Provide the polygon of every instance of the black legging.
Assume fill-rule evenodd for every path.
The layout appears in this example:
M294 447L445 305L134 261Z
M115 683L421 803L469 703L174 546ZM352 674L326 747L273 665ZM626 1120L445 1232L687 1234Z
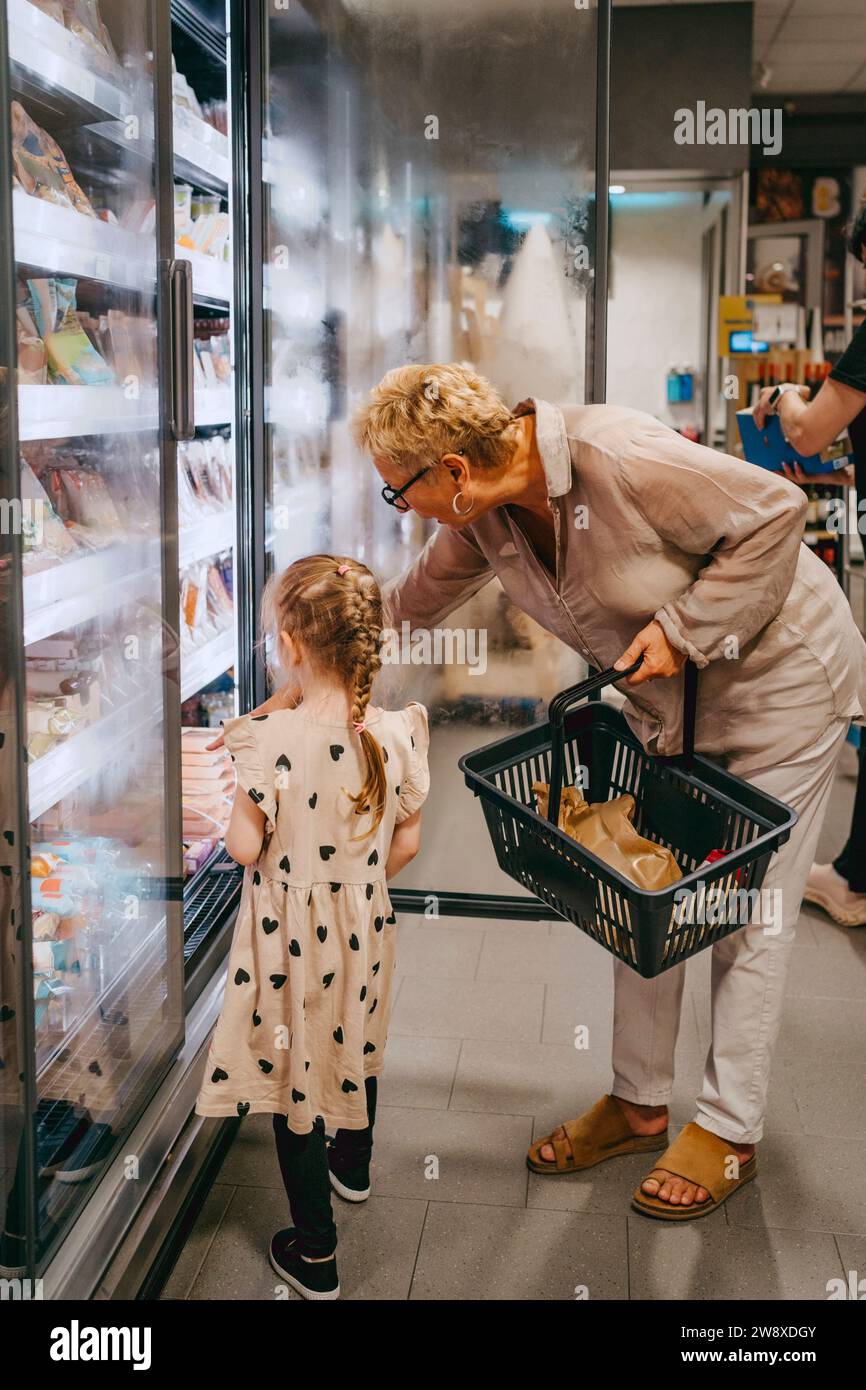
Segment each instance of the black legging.
M859 770L849 838L842 852L834 862L834 868L848 883L850 891L856 893L866 893L866 740L861 729L861 741L859 753Z
M274 1113L273 1124L278 1158L300 1253L312 1258L326 1258L335 1252L337 1235L333 1219L324 1123L321 1117L317 1117L312 1130L304 1134L297 1134L288 1128L285 1115ZM337 1155L348 1166L369 1161L372 1150L372 1131L375 1119L378 1080L373 1076L365 1079L368 1120L368 1127L361 1131L338 1129L334 1142Z

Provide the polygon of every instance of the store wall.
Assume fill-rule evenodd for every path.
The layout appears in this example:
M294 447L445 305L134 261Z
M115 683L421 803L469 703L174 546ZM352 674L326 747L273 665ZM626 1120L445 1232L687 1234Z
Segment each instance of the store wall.
M677 428L702 420L701 383L693 403L668 405L666 398L666 378L669 367L687 365L697 370L701 357L702 263L702 237L706 219L703 193L667 193L623 194L612 198L611 237L611 262L608 308L608 402L645 410Z
M744 3L702 5L614 6L612 17L611 75L611 166L619 170L698 170L712 172L738 171L748 167L750 153L748 145L678 145L674 139L676 110L685 107L695 110L698 101L726 110L751 107L752 4Z

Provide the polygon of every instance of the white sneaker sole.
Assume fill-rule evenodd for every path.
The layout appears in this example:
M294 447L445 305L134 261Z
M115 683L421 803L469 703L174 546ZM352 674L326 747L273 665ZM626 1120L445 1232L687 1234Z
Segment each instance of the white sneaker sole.
M367 1200L370 1196L371 1188L369 1187L363 1192L348 1187L341 1183L329 1168L329 1173L331 1186L334 1191L345 1200L350 1202L359 1203Z
M334 1301L339 1299L340 1293L339 1282L335 1290L323 1292L311 1290L279 1265L275 1259L272 1252L269 1252L269 1263L278 1276L297 1292L307 1301Z
M829 895L817 890L807 888L804 894L804 902L818 906L828 914L837 924L848 927L855 927L866 926L866 907L856 910L847 911L843 908Z

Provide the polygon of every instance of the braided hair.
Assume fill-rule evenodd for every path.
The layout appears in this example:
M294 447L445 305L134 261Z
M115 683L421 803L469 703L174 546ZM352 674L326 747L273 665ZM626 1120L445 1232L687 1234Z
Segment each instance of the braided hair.
M296 561L281 574L273 576L266 586L262 601L262 631L276 636L281 630L300 643L312 665L334 674L346 688L351 702L351 719L360 738L366 769L364 784L358 793L348 793L358 816L371 815L370 827L353 838L366 838L377 830L384 812L387 788L382 747L364 723L374 679L381 666L380 646L383 623L383 605L378 583L368 567L350 557L315 554Z

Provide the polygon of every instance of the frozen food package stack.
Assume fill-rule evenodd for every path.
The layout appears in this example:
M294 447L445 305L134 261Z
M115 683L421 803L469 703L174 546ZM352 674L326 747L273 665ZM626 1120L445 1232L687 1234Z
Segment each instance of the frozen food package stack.
M110 385L115 383L115 376L86 333L76 303L77 280L66 277L39 277L26 280L28 298L24 305L43 343L47 357L48 377L51 383L82 385Z
M47 493L22 453L21 473L23 565L25 575L43 570L80 554L81 549L72 533L67 529L53 506Z
M99 658L83 652L76 638L60 634L28 645L26 662L27 704L27 750L30 757L36 759L83 728L99 720L102 710L102 687Z
M96 214L89 199L74 178L61 148L48 133L36 124L18 101L11 102L13 177L26 193L58 206L71 208L88 217L95 218Z
M117 56L110 36L100 14L98 0L62 0L63 17L66 28L97 54L117 62Z
M63 453L55 449L27 445L25 456L52 508L76 546L88 551L103 549L127 540L127 533L105 480L95 468L86 466L76 455ZM60 541L54 541L55 549Z
M215 843L224 836L231 812L235 779L233 769L225 747L209 751L207 745L214 741L215 733L213 729L185 728L182 732L182 775L183 831L187 868L192 873L200 864L202 855L207 858Z

